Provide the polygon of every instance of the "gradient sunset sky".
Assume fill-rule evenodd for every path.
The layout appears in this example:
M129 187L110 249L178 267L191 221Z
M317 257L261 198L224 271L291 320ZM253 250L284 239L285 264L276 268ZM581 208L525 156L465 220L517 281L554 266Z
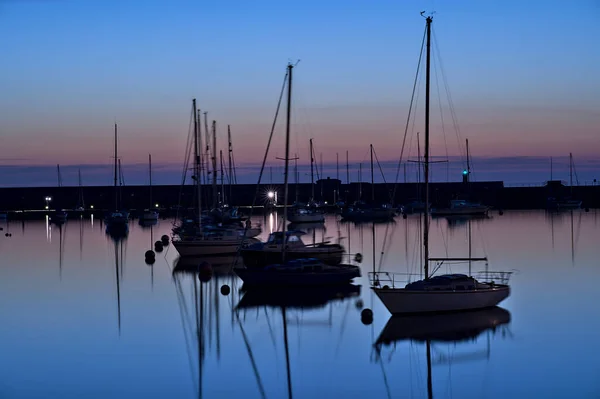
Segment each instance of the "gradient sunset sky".
M482 159L565 156L572 152L579 163L597 160L600 150L600 3L595 0L558 1L386 1L224 1L0 0L0 166L0 185L16 185L14 174L39 168L36 184L54 184L54 165L109 165L111 161L113 123L119 123L120 156L124 165L143 164L150 152L157 167L182 164L193 96L201 109L218 122L219 147L226 151L226 125L231 124L237 164L252 164L261 161L288 60L301 60L294 72L294 112L292 152L299 154L301 164L308 161L308 139L312 137L326 163L335 162L336 151L344 158L347 149L353 164L368 160L368 147L372 142L381 161L398 160L424 26L421 10L435 10L433 30L460 128L458 137L451 125L439 62L434 68L432 150L435 156L458 156L464 153L462 142L469 137L472 155ZM281 165L284 119L280 120L269 164ZM424 128L420 111L410 137ZM177 185L179 173L160 181ZM411 158L416 155L416 140L409 138ZM530 162L522 162L524 175L530 171ZM439 116L440 106L444 112L444 130ZM423 100L421 81L420 109Z

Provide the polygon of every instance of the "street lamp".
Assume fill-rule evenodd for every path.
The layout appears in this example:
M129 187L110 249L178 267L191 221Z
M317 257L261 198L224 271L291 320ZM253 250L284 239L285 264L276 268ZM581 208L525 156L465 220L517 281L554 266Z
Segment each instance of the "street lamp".
M47 196L44 198L46 203L45 208L47 211L49 208L49 204L52 200L52 197L48 196Z

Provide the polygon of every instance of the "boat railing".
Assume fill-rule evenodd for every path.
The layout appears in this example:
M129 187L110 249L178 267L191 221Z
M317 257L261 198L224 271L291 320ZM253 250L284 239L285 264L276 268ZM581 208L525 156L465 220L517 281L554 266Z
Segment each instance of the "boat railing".
M512 271L482 271L480 272L474 273L473 277L477 279L478 281L483 282L491 282L504 285L507 285L509 281L511 276L514 272Z
M407 284L412 282L418 280L422 279L422 275L413 273L407 273L385 272L370 272L368 273L370 285L373 287L384 287L386 286L390 288L404 288Z

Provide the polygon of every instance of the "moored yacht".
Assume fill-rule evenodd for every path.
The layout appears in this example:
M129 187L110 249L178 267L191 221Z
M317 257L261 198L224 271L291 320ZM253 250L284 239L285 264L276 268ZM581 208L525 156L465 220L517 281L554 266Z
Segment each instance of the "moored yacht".
M327 264L335 265L341 263L343 255L345 251L343 245L326 242L311 244L305 244L300 237L306 233L296 230L285 232L286 240L285 244L287 247L285 253L285 260L304 258L316 258ZM248 267L258 267L281 262L282 258L282 250L284 233L280 232L272 232L265 243L261 242L244 247L241 251L244 264Z
M423 229L423 247L424 251L423 264L424 280L403 282L396 273L380 272L370 273L371 277L372 288L378 297L392 314L458 311L479 309L496 306L510 295L510 288L507 282L512 272L484 272L478 280L471 275L471 262L478 261L487 261L486 257L478 258L471 257L471 245L469 244L469 257L461 258L432 258L429 254L429 206L430 202L429 185L429 170L430 166L429 153L429 109L430 75L431 27L432 17L428 16L426 20L426 85L425 108L425 146L424 163L425 201ZM429 262L436 262L439 267L442 263L459 262L469 262L469 275L459 274L450 274L435 276L429 275ZM467 201L453 203L459 207L467 207ZM471 239L471 231L469 223L469 243Z

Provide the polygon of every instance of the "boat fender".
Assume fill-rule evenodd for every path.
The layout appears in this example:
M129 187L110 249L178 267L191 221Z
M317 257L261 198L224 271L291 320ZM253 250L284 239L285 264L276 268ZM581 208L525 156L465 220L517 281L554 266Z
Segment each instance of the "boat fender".
M150 250L149 250L145 252L145 263L148 265L153 265L155 262L155 255L154 251Z
M361 321L364 325L368 325L372 324L373 320L373 311L367 308L361 311Z
M357 253L354 258L356 262L361 263L363 259L363 257L361 253Z
M230 287L227 285L225 284L221 286L220 291L223 296L228 296L230 293Z

